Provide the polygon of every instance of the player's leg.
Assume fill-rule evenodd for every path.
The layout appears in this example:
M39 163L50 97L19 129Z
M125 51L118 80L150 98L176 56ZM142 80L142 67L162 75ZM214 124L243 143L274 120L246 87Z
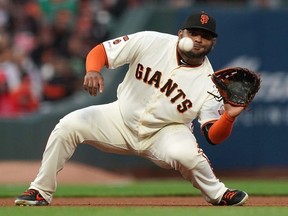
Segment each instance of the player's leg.
M121 153L125 154L129 152L126 144L127 136L124 140L123 136L127 132L121 118L117 103L112 103L104 105L93 106L78 110L71 113L62 118L51 133L44 152L40 169L36 178L31 184L29 189L34 189L40 192L41 196L49 203L51 202L53 193L55 192L57 185L56 177L58 172L62 169L66 161L70 159L78 145L82 143L91 144L95 147L108 152ZM16 205L18 201L21 205L21 200L15 201Z
M179 171L183 177L192 183L195 187L199 189L207 202L214 204L219 202L227 189L223 183L214 175L208 159L198 145L194 136L189 129L189 128L183 125L174 125L172 126L168 126L164 128L152 137L152 144L146 152L145 151L146 156L158 165L164 168L172 168Z

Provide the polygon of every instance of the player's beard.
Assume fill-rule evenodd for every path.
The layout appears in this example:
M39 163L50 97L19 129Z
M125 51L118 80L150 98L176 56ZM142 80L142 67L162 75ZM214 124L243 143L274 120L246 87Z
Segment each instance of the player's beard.
M194 52L193 50L189 52L185 52L185 55L189 58L203 58L208 55L211 51L213 46L211 44L211 46L206 49L205 49L201 52Z

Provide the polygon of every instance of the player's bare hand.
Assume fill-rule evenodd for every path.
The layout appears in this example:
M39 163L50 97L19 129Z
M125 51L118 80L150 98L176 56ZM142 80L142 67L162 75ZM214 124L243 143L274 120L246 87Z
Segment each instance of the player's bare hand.
M235 118L246 108L244 107L240 107L234 106L230 104L226 103L228 104L224 104L224 107L226 112L230 117Z
M104 79L100 72L90 71L88 72L87 72L84 78L84 82L83 84L84 90L88 91L90 95L95 96L99 93L98 92L102 93L104 90Z

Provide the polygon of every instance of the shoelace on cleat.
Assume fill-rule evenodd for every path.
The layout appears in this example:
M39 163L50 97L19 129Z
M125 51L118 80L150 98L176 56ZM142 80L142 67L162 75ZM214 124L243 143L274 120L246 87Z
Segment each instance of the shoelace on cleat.
M225 199L229 199L230 200L238 193L234 191L229 191L225 193L223 197Z
M30 189L28 190L24 192L23 191L23 195L32 195L36 193L37 193L37 191L32 189Z

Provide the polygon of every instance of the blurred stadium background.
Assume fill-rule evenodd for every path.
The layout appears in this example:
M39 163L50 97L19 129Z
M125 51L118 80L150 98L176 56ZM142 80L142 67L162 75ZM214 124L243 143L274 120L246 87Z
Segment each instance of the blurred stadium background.
M201 146L211 161L215 170L226 172L241 170L253 171L254 174L265 169L280 170L287 175L288 158L288 141L286 136L288 121L288 64L287 57L288 41L288 30L286 20L288 20L288 0L146 0L4 0L0 0L0 133L1 141L0 160L40 160L48 137L58 120L66 114L76 109L95 104L107 103L115 100L117 85L121 82L126 70L125 66L112 71L103 71L106 91L101 96L91 97L82 90L85 56L92 47L104 40L143 30L152 30L176 34L187 15L194 11L203 10L216 17L219 37L215 48L209 57L215 70L230 66L248 67L262 74L262 88L249 109L238 118L232 136L220 146L210 146L199 132L199 126L195 121L195 132ZM108 154L86 145L80 145L71 160L115 171L128 172L138 170L159 170L156 166L149 161L131 156L125 156Z

